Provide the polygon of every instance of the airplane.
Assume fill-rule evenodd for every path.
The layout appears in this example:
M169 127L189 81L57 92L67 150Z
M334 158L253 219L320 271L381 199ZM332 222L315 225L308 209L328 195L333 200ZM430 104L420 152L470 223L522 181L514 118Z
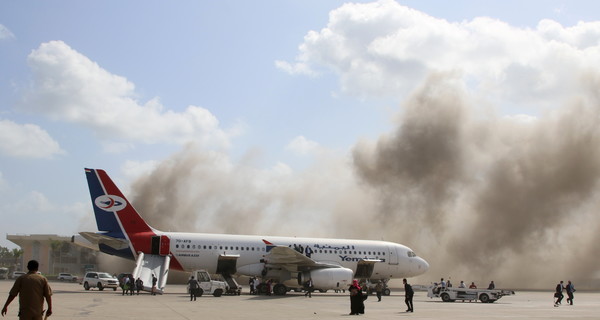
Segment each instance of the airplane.
M163 293L170 269L188 272L201 269L211 274L219 274L232 286L237 286L232 276L247 276L272 281L274 295L284 295L292 289L299 290L308 279L312 279L313 287L323 292L329 289L347 289L354 278L375 281L414 277L425 273L429 267L427 261L417 255L408 246L386 241L246 235L170 232L159 231L148 225L103 169L85 169L96 221L99 232L80 232L81 236L96 245L101 252L137 261L133 272L134 278L140 277L144 282L144 290ZM262 282L259 292L265 290L266 285ZM156 285L150 286L155 276Z

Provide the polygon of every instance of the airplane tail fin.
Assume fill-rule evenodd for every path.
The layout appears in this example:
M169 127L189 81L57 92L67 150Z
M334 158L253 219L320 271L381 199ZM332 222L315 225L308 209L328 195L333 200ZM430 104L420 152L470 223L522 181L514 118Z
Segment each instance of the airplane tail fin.
M123 246L110 246L110 241L103 241L99 243L101 251L111 254L121 256L127 258L135 258L136 252L144 249L150 244L142 243L142 239L146 239L150 236L155 235L157 232L146 223L135 209L129 202L104 170L86 168L85 170L97 225L99 231L101 231L104 238L109 237L129 242L129 248L123 248Z

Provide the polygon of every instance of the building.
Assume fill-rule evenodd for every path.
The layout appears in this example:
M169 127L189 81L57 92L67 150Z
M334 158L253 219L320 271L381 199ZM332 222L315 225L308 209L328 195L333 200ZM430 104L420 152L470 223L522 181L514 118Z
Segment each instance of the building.
M73 238L68 236L61 236L49 234L37 234L35 235L7 235L7 240L12 242L21 247L23 254L13 267L16 270L21 270L25 271L27 261L32 260L36 260L40 263L39 271L45 275L56 275L63 272L81 275L88 269L94 269L97 264L97 252L89 248L83 247L78 245L73 242Z

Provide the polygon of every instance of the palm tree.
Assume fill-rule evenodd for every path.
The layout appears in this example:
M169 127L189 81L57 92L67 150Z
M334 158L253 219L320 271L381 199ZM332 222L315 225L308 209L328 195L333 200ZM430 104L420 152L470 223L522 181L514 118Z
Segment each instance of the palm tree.
M60 250L62 246L62 241L56 240L52 240L51 239L50 244L52 255L52 268L49 270L52 270L53 274L56 274L55 265L57 261L60 256Z
M14 264L15 266L18 265L18 261L21 256L22 256L24 252L23 249L21 249L13 248L11 252L12 255L14 259Z

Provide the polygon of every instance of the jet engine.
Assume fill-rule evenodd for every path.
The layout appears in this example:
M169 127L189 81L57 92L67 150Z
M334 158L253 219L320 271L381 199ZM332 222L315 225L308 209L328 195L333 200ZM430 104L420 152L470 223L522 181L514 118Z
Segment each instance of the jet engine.
M329 268L317 269L306 272L302 272L298 274L298 281L299 285L303 285L308 279L312 278L314 288L323 290L332 289L347 289L352 281L353 271L350 269L341 267L339 268Z

